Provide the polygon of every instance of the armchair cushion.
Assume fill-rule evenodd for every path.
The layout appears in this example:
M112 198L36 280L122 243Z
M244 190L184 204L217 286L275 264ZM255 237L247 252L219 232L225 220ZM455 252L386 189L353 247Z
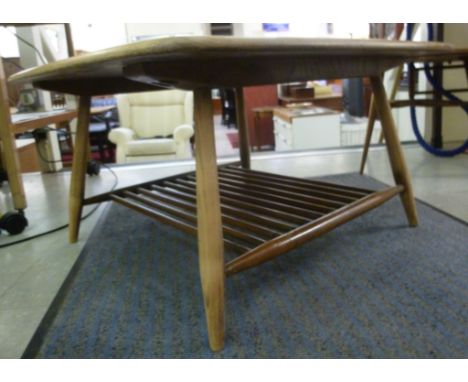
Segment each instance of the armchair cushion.
M132 141L127 144L127 148L126 153L129 156L157 155L164 154L175 154L176 150L176 147L174 139L164 138L158 139L149 139Z

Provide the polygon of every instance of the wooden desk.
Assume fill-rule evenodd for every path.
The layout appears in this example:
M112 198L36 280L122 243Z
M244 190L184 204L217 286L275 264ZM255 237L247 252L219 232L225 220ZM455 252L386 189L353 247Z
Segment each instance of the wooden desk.
M309 102L316 106L327 108L338 111L343 111L343 98L342 94L334 94L318 95L308 98L297 98L285 96L280 96L279 98L281 106L287 106L296 103L307 103Z
M63 122L66 122L76 118L77 114L76 110L69 110L46 112L42 112L15 114L10 115L10 110L4 107L0 115L0 140L2 143L2 163L8 176L9 183L12 194L15 209L23 211L27 206L17 152L15 135L53 124L57 125Z
M77 110L59 110L57 111L23 113L16 113L11 115L12 122L11 127L14 134L18 134L37 129L51 124L58 125L63 122L68 122L77 117Z
M395 195L400 195L410 226L416 226L418 221L410 178L380 76L387 69L414 58L447 53L453 49L450 45L435 43L415 43L367 40L206 37L172 37L140 42L58 62L15 75L11 80L33 83L37 87L80 95L77 134L70 192L70 242L77 241L82 205L107 200L113 200L161 221L198 236L199 265L210 345L214 351L224 347L224 285L226 277L268 261L380 205ZM370 76L376 104L385 133L389 156L396 184L380 192L276 175L251 170L245 119L242 86L248 86L310 80ZM160 88L177 87L194 91L196 150L196 174L189 173L118 190L95 197L84 199L84 186L88 140L87 135L90 99L93 94L154 90ZM236 87L241 164L217 167L215 148L211 88ZM225 265L224 245L242 254Z
M2 143L2 149L0 153L0 170L6 170L15 209L22 211L27 206L21 174L19 170L19 160L17 155L14 134L37 128L48 124L37 125L32 121L21 123L16 126L11 123L8 92L6 82L5 73L3 69L3 64L0 59L0 140ZM70 24L64 24L68 55L73 57L74 51ZM0 26L11 26L20 27L42 25L41 23L2 23ZM46 121L38 121L38 123L42 123ZM54 120L48 123L56 123Z
M20 139L16 141L17 150L19 161L20 169L22 173L35 172L40 171L39 160L37 155L37 151L36 144L34 139Z

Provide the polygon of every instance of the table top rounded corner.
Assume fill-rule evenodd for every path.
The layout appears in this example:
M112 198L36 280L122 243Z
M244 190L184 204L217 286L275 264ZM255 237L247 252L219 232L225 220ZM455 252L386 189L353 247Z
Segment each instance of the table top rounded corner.
M206 87L246 86L273 83L286 82L311 76L331 77L342 73L342 79L348 75L359 76L367 71L370 75L403 62L415 60L430 56L434 58L455 52L453 46L445 43L402 42L398 41L321 38L260 38L213 36L183 36L159 38L128 44L70 58L20 72L9 78L12 83L30 83L39 88L80 95L89 95L154 90L176 87L187 89Z

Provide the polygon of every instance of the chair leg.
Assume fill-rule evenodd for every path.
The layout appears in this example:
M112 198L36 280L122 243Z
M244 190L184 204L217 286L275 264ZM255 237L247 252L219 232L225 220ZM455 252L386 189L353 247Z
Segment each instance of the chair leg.
M199 264L210 346L213 351L220 351L224 346L224 285L225 279L223 238L216 157L211 93L209 89L198 89L194 91L196 173L197 203L198 237Z
M15 137L11 128L11 121L5 75L1 61L0 64L0 140L2 147L2 151L0 155L3 155L2 164L8 176L8 181L12 196L15 209L22 210L26 208L27 204L24 190L22 177L16 147L16 142Z
M237 119L237 124L239 137L239 141L240 155L242 167L246 169L250 169L250 150L249 139L246 120L245 118L244 101L243 90L241 86L235 90L235 95Z
M371 98L369 110L368 121L363 151L361 159L360 172L362 175L364 172L365 164L367 160L368 152L370 145L376 118L376 114L375 105L374 95L372 95Z
M400 195L410 226L418 226L418 219L411 181L411 178L405 160L403 150L402 150L390 107L382 81L380 77L371 77L371 82L376 110L380 117L381 122L390 161L394 177L396 183L405 187L404 191Z
M78 119L72 166L71 180L69 198L69 241L72 243L76 242L78 238L84 195L85 180L87 165L87 161L89 153L89 138L88 131L90 112L90 96L83 96L79 98Z

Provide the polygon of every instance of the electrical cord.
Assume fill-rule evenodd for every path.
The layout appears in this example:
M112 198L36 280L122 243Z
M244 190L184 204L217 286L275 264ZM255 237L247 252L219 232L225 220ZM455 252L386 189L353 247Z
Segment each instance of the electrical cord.
M0 245L0 248L4 248L8 247L28 241L50 234L61 230L67 228L70 224L65 224L60 226L44 232L28 237L12 242L4 244L5 245ZM113 171L111 167L103 163L99 163L104 167L113 175L114 179L114 183L109 191L112 192L117 187L118 183L118 178L117 174ZM90 217L98 209L101 203L99 203L90 211L79 220L83 221Z
M8 27L4 26L5 29L10 33L14 35L17 39L21 41L28 46L38 53L40 59L44 65L48 63L47 62L41 52L32 44L25 39L20 36L15 32L11 31L13 30L8 29Z
M20 65L15 62L12 58L4 57L5 56L0 56L1 59L7 62L9 62L15 66L19 69L22 70L24 70L24 68Z

